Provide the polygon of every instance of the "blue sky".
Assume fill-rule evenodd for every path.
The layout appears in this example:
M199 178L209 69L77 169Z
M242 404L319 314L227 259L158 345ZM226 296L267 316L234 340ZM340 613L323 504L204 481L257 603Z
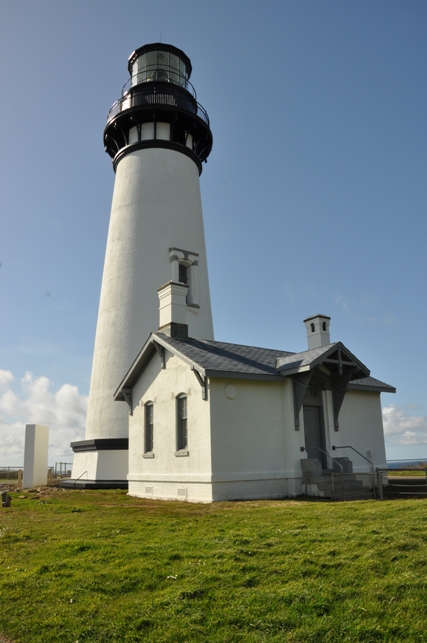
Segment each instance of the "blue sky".
M319 312L331 316L331 340L341 341L371 369L372 375L397 387L397 395L383 395L388 458L427 457L426 351L427 67L427 5L424 1L364 0L175 1L115 0L3 0L0 5L0 51L2 143L0 182L0 464L23 464L23 425L29 421L51 425L50 460L71 459L70 440L83 438L96 319L114 176L110 158L104 153L102 137L107 113L128 77L127 58L137 46L161 40L183 49L191 59L198 99L210 116L215 145L201 178L215 333L216 339L297 351L307 348L303 319Z

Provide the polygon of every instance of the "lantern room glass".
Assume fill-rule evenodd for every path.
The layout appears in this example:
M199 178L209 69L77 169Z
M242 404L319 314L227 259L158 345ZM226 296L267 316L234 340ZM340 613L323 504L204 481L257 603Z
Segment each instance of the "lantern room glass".
M172 83L187 88L188 80L188 74L185 62L176 54L168 51L160 50L154 50L142 54L132 63L132 76L131 85L133 86L141 83L157 81Z

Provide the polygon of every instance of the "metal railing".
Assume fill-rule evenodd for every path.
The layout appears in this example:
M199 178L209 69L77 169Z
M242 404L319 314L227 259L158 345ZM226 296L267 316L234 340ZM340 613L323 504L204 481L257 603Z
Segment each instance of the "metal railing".
M427 467L425 463L413 460L408 462L408 465L404 465L394 469L376 469L381 478L387 476L387 484L383 484L383 497L389 498L402 497L427 497ZM420 471L425 475L414 476L410 474L410 470ZM392 475L402 473L407 475ZM400 463L405 461L397 460ZM416 463L411 465L409 462Z
M323 454L339 467L340 467L341 471L341 483L342 489L343 499L345 499L344 475L344 470L342 464L333 458L328 452L324 450L319 447L310 447L304 449L307 453L312 450L315 450ZM335 498L335 473L332 467L331 478L331 483L332 497ZM327 459L325 464L328 464Z
M198 117L210 127L210 122L207 112L200 104L193 95L189 96L180 90L180 85L176 83L162 85L156 84L153 86L148 82L129 87L126 93L121 96L112 106L109 111L107 117L107 124L118 114L133 107L171 106L180 108Z
M21 466L16 467L4 466L0 466L0 479L9 481L10 480L14 480L18 481L19 479L19 471L21 471L22 473L23 467Z
M73 487L75 490L76 484L76 483L81 477L82 479L82 476L86 474L87 475L88 475L88 471L87 470L85 471L73 481Z
M22 482L23 470L23 466L0 466L0 481L4 480L12 484L19 486ZM55 465L47 468L47 472L46 479L50 484L53 480L67 477L71 477L71 471L72 463L60 462L55 462Z
M164 82L180 86L187 90L197 100L196 90L185 74L184 74L178 69L169 65L152 64L145 66L143 70L139 71L128 79L123 86L122 91L122 96L128 92L130 88L136 85L153 82Z
M314 450L318 451L325 455L333 462L338 466L340 467L342 473L344 472L342 464L333 458L328 452L324 450L319 447L310 447L308 449L306 448L303 449L308 453L309 451ZM328 464L327 462L326 460L326 464Z
M346 499L345 480L357 480L362 483L362 486L368 488L372 491L374 499L384 500L384 494L383 489L384 485L383 476L383 471L379 469L374 470L372 463L353 447L341 447L344 448L351 448L363 458L368 461L371 466L371 473L356 473L352 472L344 473L343 465L329 454L329 453L318 447L312 447L308 449L303 449L306 451L315 450L323 454L339 467L340 471L336 472L333 468L330 473L331 495L333 499L337 499L336 488L336 482L338 479L341 483L342 500ZM349 487L347 496L351 496L351 487ZM306 492L307 495L307 487Z
M55 465L53 469L53 474L55 478L58 478L71 477L71 473L72 463L62 462L55 462Z
M366 461L368 462L371 468L371 471L374 472L374 468L371 460L370 460L361 453L351 445L347 445L343 446L332 446L332 450L334 451L337 449L351 449Z
M384 500L384 485L382 472L378 467L376 470L376 487L379 493L380 498L378 499L383 500Z

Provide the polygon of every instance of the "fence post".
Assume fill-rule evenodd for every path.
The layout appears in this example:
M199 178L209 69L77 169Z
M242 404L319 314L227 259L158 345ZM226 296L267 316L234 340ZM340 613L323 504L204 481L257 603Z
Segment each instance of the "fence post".
M379 491L380 496L380 500L383 500L384 498L383 493L382 476L380 471L378 467L376 470L377 474L377 483Z

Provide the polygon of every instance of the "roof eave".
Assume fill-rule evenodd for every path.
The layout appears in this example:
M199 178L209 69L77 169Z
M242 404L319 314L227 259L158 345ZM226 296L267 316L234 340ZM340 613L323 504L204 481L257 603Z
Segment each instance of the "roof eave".
M396 393L396 388L389 385L382 386L378 385L368 385L358 384L355 382L349 382L349 390L354 390L374 392L382 393L380 392L389 393Z
M170 344L157 335L158 334L153 333L152 336L154 340L172 353L177 356L190 366L195 368L204 376L206 372L204 367L198 363L187 356L174 346Z
M131 387L137 376L143 368L148 358L152 356L154 350L153 343L153 334L151 334L139 352L117 388L113 395L114 401L125 401L122 391Z
M151 358L155 352L154 342L158 344L173 354L179 357L192 368L194 367L203 377L205 374L205 369L195 361L190 359L162 338L156 333L152 332L130 367L113 395L114 401L126 401L122 390L132 388L142 373L147 363Z
M283 382L285 378L281 374L255 373L250 373L231 371L224 371L209 369L205 369L205 375L210 378L240 379L252 380L256 380L273 381Z

